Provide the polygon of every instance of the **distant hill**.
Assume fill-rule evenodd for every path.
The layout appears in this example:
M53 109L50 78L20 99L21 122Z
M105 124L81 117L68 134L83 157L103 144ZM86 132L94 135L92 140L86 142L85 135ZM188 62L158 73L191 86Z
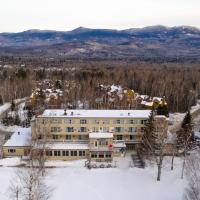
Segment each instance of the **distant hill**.
M69 31L35 30L30 30L18 33L0 33L0 55L20 55L57 57L58 56L69 58L99 58L103 59L116 58L146 58L169 57L181 57L200 58L200 30L196 28L185 26L176 27L154 26L149 27L126 29L126 30L92 29L82 27Z

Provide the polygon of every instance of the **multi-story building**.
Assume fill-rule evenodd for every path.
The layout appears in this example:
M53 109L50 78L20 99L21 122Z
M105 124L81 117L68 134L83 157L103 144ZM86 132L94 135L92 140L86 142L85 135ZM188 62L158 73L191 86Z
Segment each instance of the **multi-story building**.
M45 153L48 159L61 160L71 160L83 158L87 158L93 161L111 161L114 156L124 155L127 150L135 149L141 143L146 121L150 114L151 110L65 110L59 109L61 110L45 110L43 114L36 117L31 124L31 128L26 129L24 128L14 133L10 139L4 144L3 149L4 156L27 156L31 145L31 141L37 141L42 144L45 144ZM156 131L158 135L167 135L167 121L165 116L155 116Z

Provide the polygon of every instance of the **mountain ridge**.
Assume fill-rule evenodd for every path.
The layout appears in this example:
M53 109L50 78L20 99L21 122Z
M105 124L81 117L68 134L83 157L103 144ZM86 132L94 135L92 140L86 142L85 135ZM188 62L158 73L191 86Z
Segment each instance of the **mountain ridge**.
M141 28L134 28L121 30L109 29L92 29L83 27L79 27L70 31L63 31L45 30L33 29L17 33L0 33L0 55L14 55L18 54L48 56L60 56L70 58L74 57L83 58L125 58L146 57L185 56L200 57L200 29L195 27L185 26L168 27L160 25L156 26L152 26Z

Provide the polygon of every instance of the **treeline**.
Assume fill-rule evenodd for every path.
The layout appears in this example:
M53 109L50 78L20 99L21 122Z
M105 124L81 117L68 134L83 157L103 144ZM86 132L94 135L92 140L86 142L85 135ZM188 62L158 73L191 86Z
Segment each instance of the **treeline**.
M158 63L142 62L108 61L68 61L64 60L56 61L52 61L50 67L43 59L39 65L37 61L26 63L25 67L21 67L18 59L18 66L11 69L5 68L1 68L0 75L0 99L3 99L3 102L10 101L13 99L25 97L30 95L32 90L35 86L37 81L41 81L45 79L49 79L55 81L60 80L64 82L69 81L69 85L73 83L73 90L69 89L70 85L67 86L63 84L64 96L65 102L76 102L80 100L84 102L89 102L89 107L93 109L95 100L99 96L101 92L98 86L101 84L108 85L114 84L133 89L140 94L144 94L148 95L161 97L165 96L168 103L169 109L172 112L182 112L187 110L190 106L195 104L196 100L200 97L200 64L196 63ZM117 108L121 108L120 106L123 102L119 101L115 106ZM21 64L28 61L21 60Z

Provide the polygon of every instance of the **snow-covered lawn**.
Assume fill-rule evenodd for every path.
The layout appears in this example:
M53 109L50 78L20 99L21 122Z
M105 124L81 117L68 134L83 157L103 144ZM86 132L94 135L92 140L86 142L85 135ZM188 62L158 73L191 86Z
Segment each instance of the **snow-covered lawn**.
M93 200L134 200L182 200L182 196L186 185L186 181L180 179L181 167L181 162L180 158L175 158L174 172L170 170L170 158L166 158L164 164L162 177L160 182L156 182L156 168L152 166L149 166L144 169L133 168L129 168L129 160L120 158L118 160L118 167L110 169L93 169L89 170L84 167L85 160L69 162L60 162L52 161L47 164L53 166L57 166L56 168L48 169L48 175L46 181L48 185L54 188L52 200ZM4 160L0 160L0 165L4 165L0 169L0 181L1 179L0 196L0 200L8 200L8 189L10 180L14 177L15 172L17 168L13 167L8 167L9 163L11 165L15 163L18 164L17 159L8 159Z

